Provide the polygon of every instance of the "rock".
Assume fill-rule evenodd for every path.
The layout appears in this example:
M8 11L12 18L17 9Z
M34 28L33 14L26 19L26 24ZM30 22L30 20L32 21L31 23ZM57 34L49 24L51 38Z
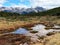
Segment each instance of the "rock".
M26 43L22 44L25 45L29 45Z
M22 45L24 44L19 44Z

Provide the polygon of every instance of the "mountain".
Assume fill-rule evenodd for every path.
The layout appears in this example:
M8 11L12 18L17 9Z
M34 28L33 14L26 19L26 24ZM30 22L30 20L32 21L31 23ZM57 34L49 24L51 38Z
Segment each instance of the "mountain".
M14 7L0 7L0 11L9 12L15 12L20 14L24 14L34 12L38 13L37 12L45 11L45 8L41 7L31 8L27 8L26 10L26 8Z
M60 16L60 7L58 7L45 11L39 13L37 14L44 15L49 15L56 16L54 15Z
M35 16L47 16L45 15L54 16L60 16L60 7L57 7L52 9L46 10L41 12L41 9L40 11L36 13L36 12L26 14L26 15Z
M58 8L50 9L50 10L45 10L46 11L38 12L36 13L36 12L28 13L28 14L26 14L28 11L31 12L29 11L30 8L29 9L28 8L26 12L24 12L25 10L24 8L21 9L21 8L15 8L15 11L17 9L18 11L15 12L18 12L18 13L16 13L14 12L14 8L9 8L9 10L2 10L6 8L4 6L3 9L0 8L1 10L0 10L1 12L0 12L0 17L8 17L8 18L12 16L14 18L14 17L26 16L29 15L29 16L59 16L60 17L60 7L57 7ZM20 13L22 13L22 11L23 11L24 14L19 14L19 11L20 11ZM33 11L37 11L33 9ZM14 13L11 12L13 11ZM20 10L22 10L21 12ZM7 11L9 11L7 12ZM7 9L8 9L8 8ZM20 9L20 10L19 9ZM31 9L32 10L32 9Z

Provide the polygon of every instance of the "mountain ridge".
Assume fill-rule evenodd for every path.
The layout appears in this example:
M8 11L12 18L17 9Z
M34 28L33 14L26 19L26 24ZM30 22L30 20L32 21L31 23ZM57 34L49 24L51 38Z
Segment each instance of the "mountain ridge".
M15 12L21 14L29 13L34 12L38 13L37 12L45 11L45 8L41 7L31 8L26 8L28 9L24 8L16 7L15 8L11 7L0 7L0 11L11 12Z

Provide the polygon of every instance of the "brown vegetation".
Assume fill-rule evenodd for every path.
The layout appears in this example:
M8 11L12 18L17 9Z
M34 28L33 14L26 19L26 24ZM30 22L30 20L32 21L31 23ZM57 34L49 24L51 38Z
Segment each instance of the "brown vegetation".
M0 36L0 45L20 45L22 42L22 44L26 42L29 43L30 39L30 38L23 35L15 34L6 34L8 35L4 35Z

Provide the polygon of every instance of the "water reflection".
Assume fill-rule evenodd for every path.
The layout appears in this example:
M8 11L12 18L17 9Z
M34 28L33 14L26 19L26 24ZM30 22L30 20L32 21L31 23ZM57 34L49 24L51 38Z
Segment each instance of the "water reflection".
M24 34L24 35L29 33L29 31L28 31L24 28L20 28L15 31L11 33L20 34Z

